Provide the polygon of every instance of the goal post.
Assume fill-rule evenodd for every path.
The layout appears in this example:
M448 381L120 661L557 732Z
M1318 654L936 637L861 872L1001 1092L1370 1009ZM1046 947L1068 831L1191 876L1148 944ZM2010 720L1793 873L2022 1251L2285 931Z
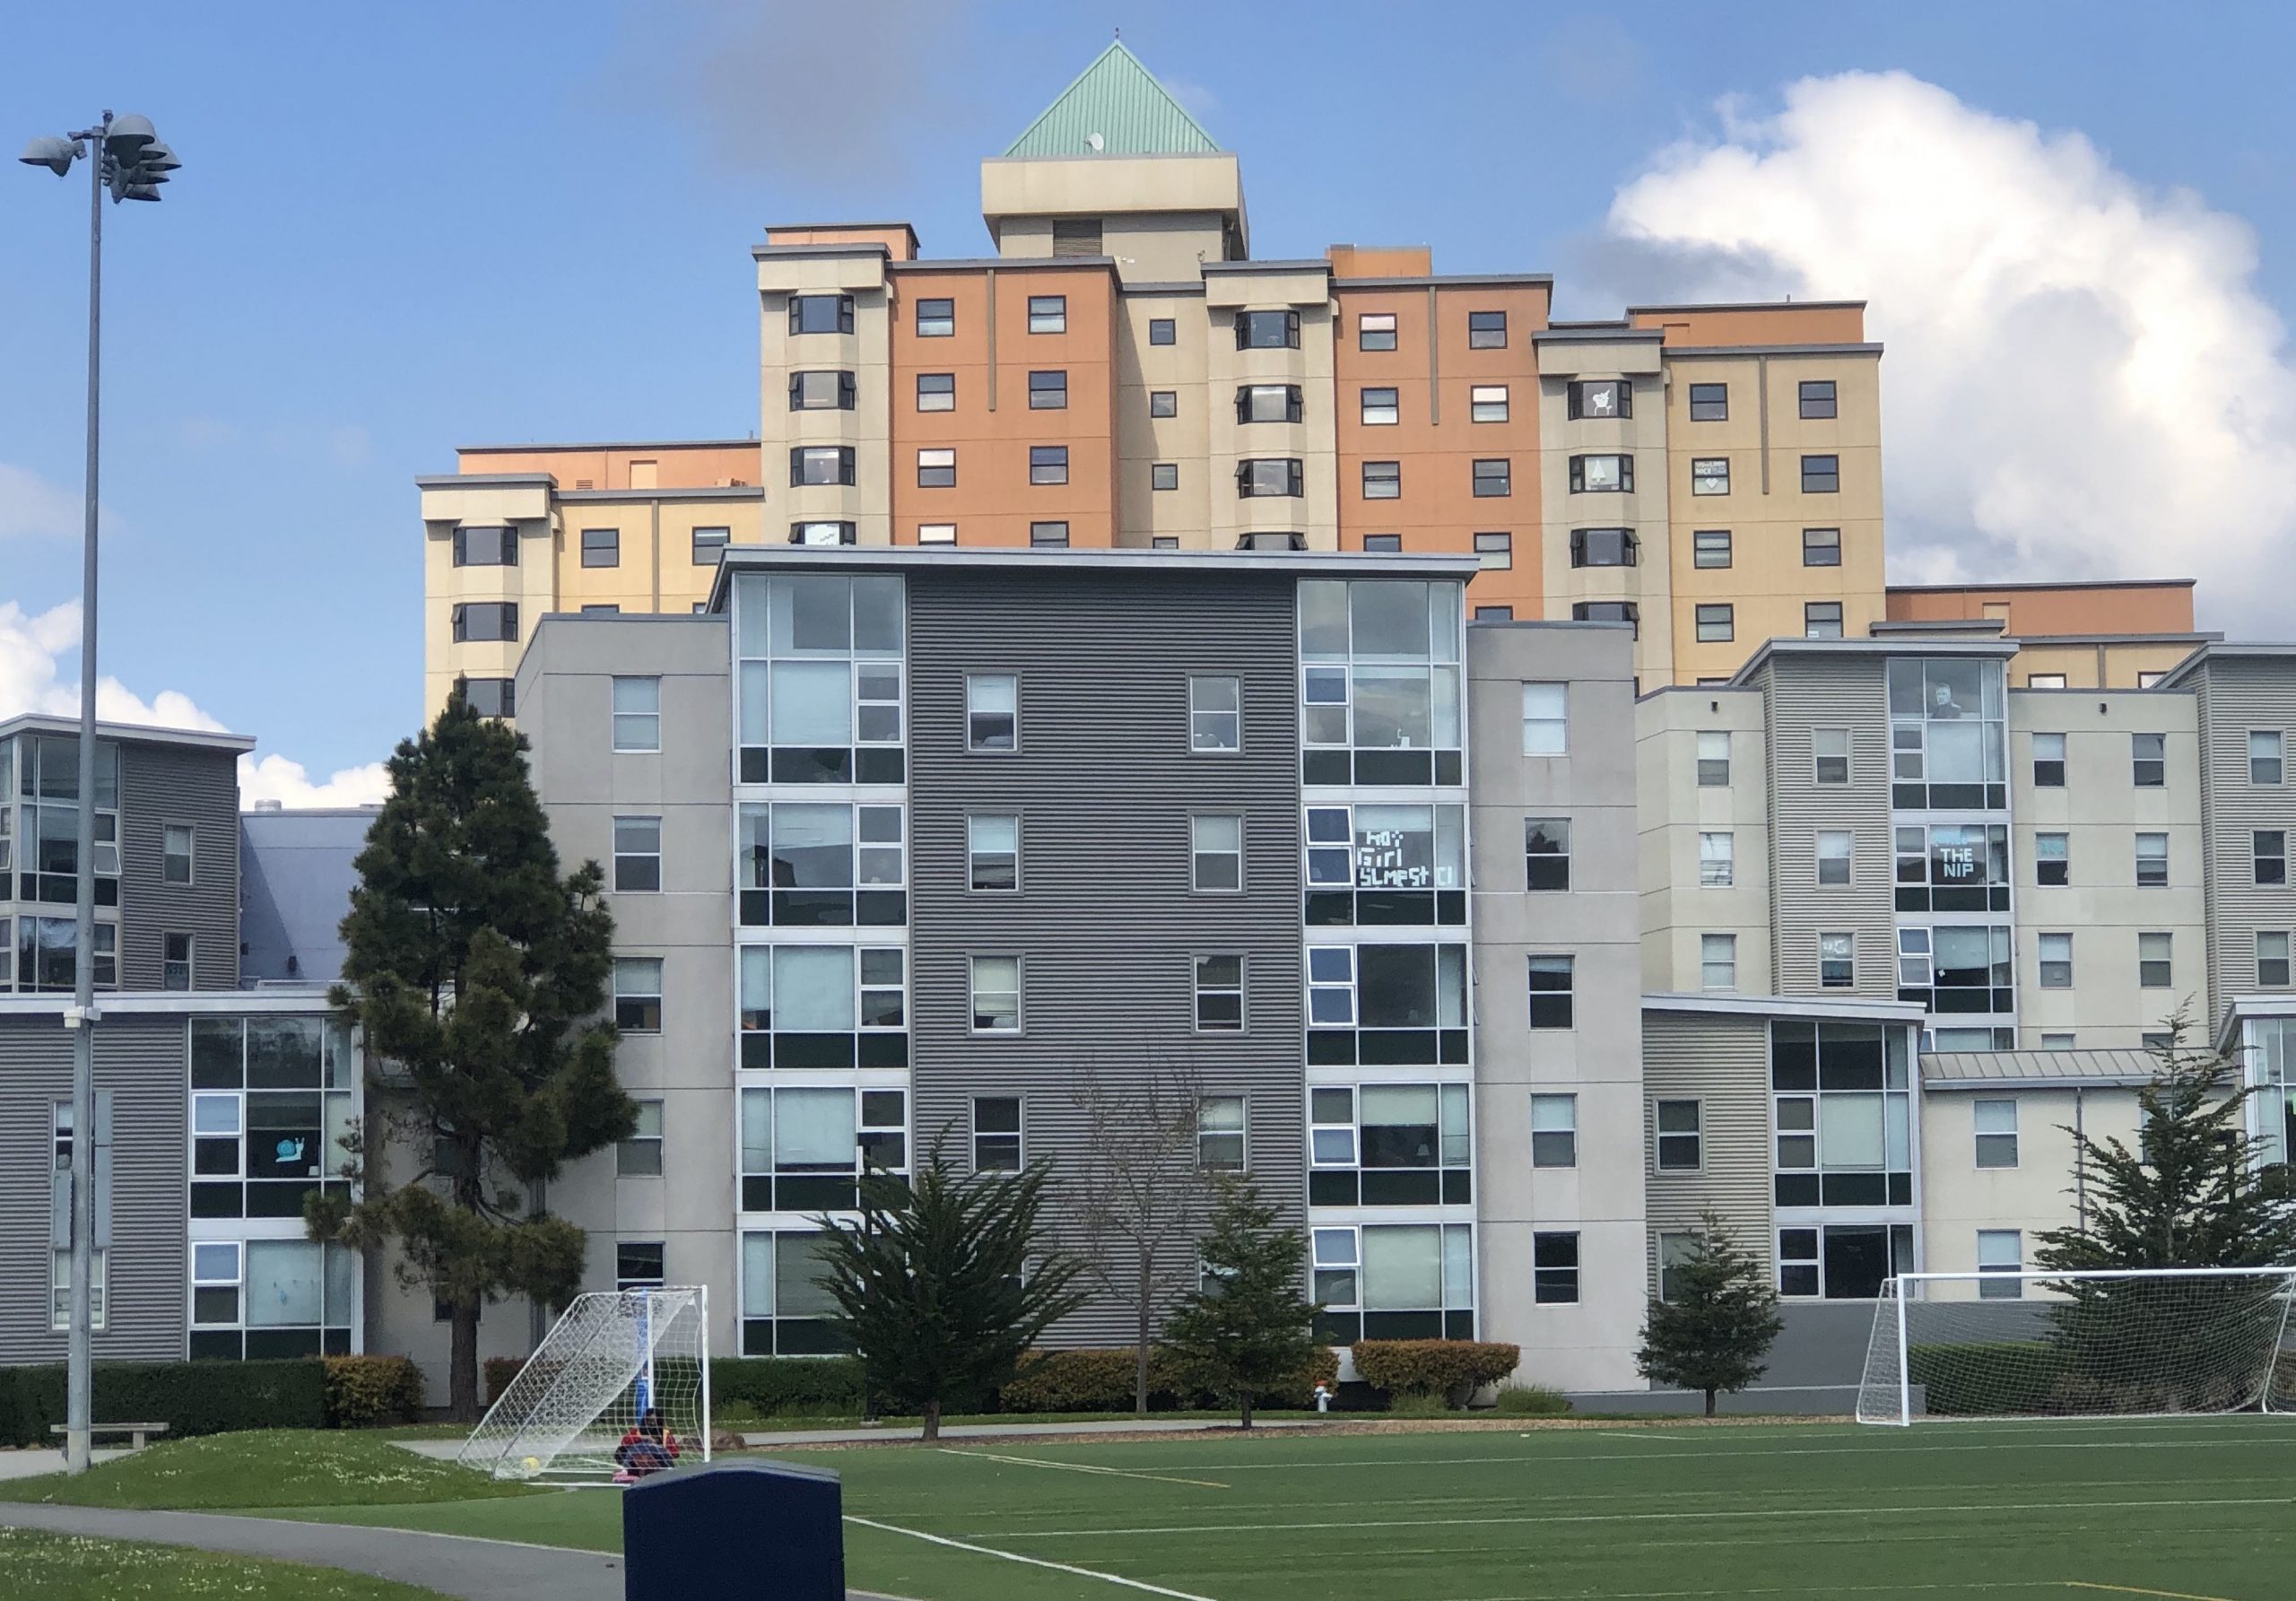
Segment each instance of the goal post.
M1859 1423L1903 1425L1925 1420L2170 1416L2250 1411L2296 1412L2296 1348L2291 1347L2291 1308L2296 1305L2296 1266L1902 1274L1887 1282L1876 1306L1856 1411Z
M566 1484L611 1484L625 1466L617 1452L650 1411L657 1414L678 1460L708 1460L710 1456L708 1310L706 1286L587 1292L575 1298L476 1426L457 1459L498 1479L540 1480Z

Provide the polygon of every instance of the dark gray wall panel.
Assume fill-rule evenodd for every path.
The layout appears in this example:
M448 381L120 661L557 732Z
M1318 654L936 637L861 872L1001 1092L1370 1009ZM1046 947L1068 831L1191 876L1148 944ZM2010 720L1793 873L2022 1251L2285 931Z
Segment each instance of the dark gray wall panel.
M239 833L236 757L230 753L122 743L121 751L121 831L120 984L126 989L160 989L164 933L190 933L194 937L194 989L230 989L239 986ZM194 883L170 885L163 880L164 830L169 823L188 823L195 831Z

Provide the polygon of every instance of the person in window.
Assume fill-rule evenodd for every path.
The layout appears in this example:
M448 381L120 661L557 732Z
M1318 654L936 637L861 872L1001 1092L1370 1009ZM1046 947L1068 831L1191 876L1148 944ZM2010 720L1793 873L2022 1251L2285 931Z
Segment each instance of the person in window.
M674 1466L681 1449L675 1435L666 1430L658 1410L649 1407L642 1414L636 1426L626 1433L614 1452L614 1459L620 1470L614 1476L615 1483L626 1484Z
M1946 720L1958 719L1966 716L1965 709L1954 700L1952 687L1948 683L1939 683L1933 685L1933 703L1928 713L1930 720Z

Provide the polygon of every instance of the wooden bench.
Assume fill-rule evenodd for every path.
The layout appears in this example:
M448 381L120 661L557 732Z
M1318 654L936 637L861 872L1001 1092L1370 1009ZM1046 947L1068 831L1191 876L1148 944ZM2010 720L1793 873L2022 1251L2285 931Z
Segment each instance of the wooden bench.
M165 1434L170 1426L165 1423L120 1423L92 1424L90 1431L91 1436L114 1436L125 1434L131 1438L131 1449L139 1451L144 1449L152 1438ZM69 1432L65 1424L51 1424L49 1430L52 1435L62 1436Z

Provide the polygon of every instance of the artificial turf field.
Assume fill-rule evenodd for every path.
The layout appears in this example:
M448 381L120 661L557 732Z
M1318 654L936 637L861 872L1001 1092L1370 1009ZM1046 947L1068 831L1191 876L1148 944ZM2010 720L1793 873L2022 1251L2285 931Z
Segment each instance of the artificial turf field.
M2196 1420L1926 1425L1908 1430L1795 1423L1711 1427L1623 1424L1567 1430L1210 1438L1135 1443L954 1441L945 1447L779 1453L843 1475L849 1583L918 1601L1064 1601L1151 1594L1196 1601L1545 1601L1807 1596L1935 1601L1942 1596L2152 1597L2190 1601L2282 1601L2296 1594L2296 1418L2249 1416ZM619 1545L619 1498L613 1491L570 1491L509 1499L351 1509L300 1509L284 1515L609 1549Z

